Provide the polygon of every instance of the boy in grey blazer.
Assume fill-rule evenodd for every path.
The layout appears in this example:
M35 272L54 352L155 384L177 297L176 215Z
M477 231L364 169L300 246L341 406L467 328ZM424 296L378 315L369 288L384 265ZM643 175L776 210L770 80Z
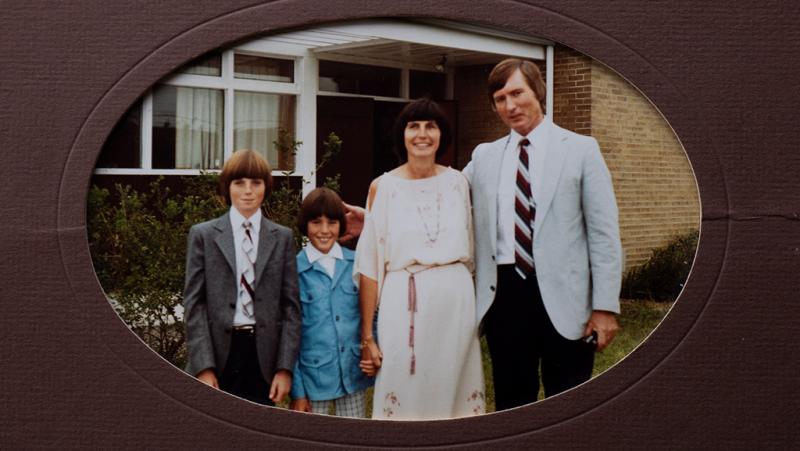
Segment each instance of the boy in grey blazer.
M206 384L257 403L271 405L284 399L291 388L292 371L299 347L301 320L294 246L291 230L263 218L260 207L271 184L270 168L265 159L254 150L239 150L224 165L220 179L219 191L231 208L224 216L191 227L188 238L184 300L188 362L186 370Z

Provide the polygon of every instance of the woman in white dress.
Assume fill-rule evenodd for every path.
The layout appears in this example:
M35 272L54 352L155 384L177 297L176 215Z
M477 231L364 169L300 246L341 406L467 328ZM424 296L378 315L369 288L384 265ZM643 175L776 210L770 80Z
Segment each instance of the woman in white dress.
M431 100L423 99L408 104L399 115L394 128L395 149L403 164L373 181L370 187L364 226L356 251L355 275L360 283L362 350L362 370L369 375L377 374L373 403L373 418L412 420L453 418L479 414L485 412L482 365L477 330L474 285L472 277L473 257L471 211L468 182L459 171L436 164L436 156L445 150L452 139L450 126L440 107ZM373 318L379 305L377 341L373 329Z

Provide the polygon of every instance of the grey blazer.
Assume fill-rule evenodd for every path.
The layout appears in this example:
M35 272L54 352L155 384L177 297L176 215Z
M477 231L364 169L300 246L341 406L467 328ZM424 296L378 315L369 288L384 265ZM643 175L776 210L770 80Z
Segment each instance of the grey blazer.
M536 193L537 207L534 225L534 257L538 282L544 305L556 330L567 339L579 339L592 310L603 310L618 313L622 265L622 252L619 234L618 213L611 178L595 139L571 132L545 120L540 126L550 127L540 191ZM481 144L474 150L471 161L464 171L471 183L475 239L477 318L481 320L493 302L497 283L496 259L497 241L497 196L502 156L509 142L508 136L493 142Z
M192 226L188 238L184 300L187 350L188 354L187 372L194 375L208 368L214 368L218 379L224 370L231 342L232 325L237 297L236 260L233 233L228 212L221 217ZM254 313L256 325L256 346L260 368L266 381L270 383L275 372L280 369L293 370L300 343L301 315L298 291L298 280L292 234L289 229L262 218L255 268L255 288Z

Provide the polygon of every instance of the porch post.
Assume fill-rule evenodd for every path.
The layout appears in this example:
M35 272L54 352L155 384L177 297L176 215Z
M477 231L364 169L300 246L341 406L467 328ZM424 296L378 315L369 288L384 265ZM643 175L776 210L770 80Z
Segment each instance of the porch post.
M554 45L547 45L546 50L546 114L552 121L553 117L553 88L554 84L553 80L554 74Z

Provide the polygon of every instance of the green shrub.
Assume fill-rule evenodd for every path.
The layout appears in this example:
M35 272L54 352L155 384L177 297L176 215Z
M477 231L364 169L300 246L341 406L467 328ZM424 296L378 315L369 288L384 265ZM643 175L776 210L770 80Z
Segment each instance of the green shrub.
M113 197L108 189L93 186L89 193L87 213L88 238L96 274L112 305L129 328L153 349L170 362L181 368L186 364L185 334L182 316L182 295L184 282L186 242L189 228L193 225L223 215L229 208L217 194L218 174L183 177L184 190L176 194L164 185L163 176L152 182L146 191L140 192L128 186L115 185ZM295 225L301 198L301 190L292 187L288 181L293 172L284 172L285 180L266 198L264 209L268 218L293 229L298 249L303 239ZM342 141L333 133L324 141L325 154L317 166L317 170L339 152ZM294 153L300 142L294 141L290 135L279 135L279 150ZM325 185L338 190L338 178L325 180Z
M623 277L621 297L631 299L650 299L658 301L674 301L682 289L688 276L694 257L697 245L698 231L694 230L683 235L677 236L665 246L653 250L650 259L642 265L632 268Z

